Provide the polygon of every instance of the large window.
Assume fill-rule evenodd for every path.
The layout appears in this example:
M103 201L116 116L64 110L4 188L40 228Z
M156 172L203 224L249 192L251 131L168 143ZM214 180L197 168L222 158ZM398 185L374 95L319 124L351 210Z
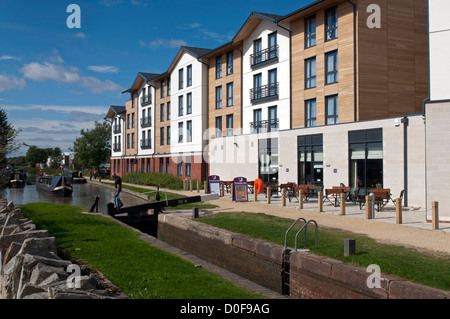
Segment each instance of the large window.
M326 84L330 84L337 83L338 81L338 52L336 51L331 51L333 52L326 53L325 58L326 56Z
M259 169L259 177L264 183L273 182L278 182L278 172L279 168L278 159L278 141L277 137L272 139L262 139L258 141Z
M216 86L216 109L221 109L222 107L222 86L218 86L217 88Z
M268 108L268 130L269 132L273 132L278 131L278 127L279 123L277 115L277 106L273 106Z
M316 45L316 21L315 16L305 19L305 47L308 48L312 47Z
M352 190L358 189L360 195L366 195L372 188L376 188L379 183L383 188L383 133L382 129L373 129L371 130L349 131L349 138L350 170L350 186Z
M306 100L305 103L305 126L308 127L315 127L317 122L316 107L316 99L312 99L310 100Z
M325 98L326 106L326 123L327 125L331 125L338 124L338 95L332 95L334 96L329 96Z
M179 122L181 123L178 123L178 143L183 143L183 122Z
M186 142L192 142L192 121L187 121L186 124L186 134L187 132L186 138Z
M233 51L231 51L227 53L227 75L229 75L233 74L234 70L233 61Z
M216 59L216 79L218 79L222 78L222 56L218 56Z
M222 116L219 116L215 118L215 138L222 137Z
M305 87L306 89L315 88L316 86L316 58L314 57L305 60Z
M186 110L186 114L191 114L192 112L192 93L188 93L186 96L186 105L187 103Z
M337 11L337 7L333 7L325 11L326 21L325 32L326 30L326 41L330 41L337 38L338 36L338 22Z
M233 114L230 114L226 116L226 127L227 131L226 134L228 136L233 136L233 125L234 127L233 120Z
M187 66L187 85L186 85L187 87L192 86L192 65L188 65L190 66Z
M233 82L227 84L227 107L232 106L234 105L233 90Z
M178 116L183 116L183 96L179 96L178 99Z
M298 171L298 185L308 185L323 186L323 137L321 133L316 135L300 136L298 138L298 158L299 162Z
M184 71L185 70L181 69L179 71L178 77L179 75L179 87L177 88L182 89L183 89L184 85Z

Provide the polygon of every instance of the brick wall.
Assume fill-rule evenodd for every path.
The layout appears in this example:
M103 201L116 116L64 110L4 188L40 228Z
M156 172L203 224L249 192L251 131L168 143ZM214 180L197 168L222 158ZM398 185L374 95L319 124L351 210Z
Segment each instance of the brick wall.
M252 238L213 227L196 221L171 214L160 214L158 218L158 238L172 245L275 291L282 294L283 254L283 246ZM366 281L372 273L367 272L365 268L348 265L334 259L299 252L290 254L290 292L291 298L298 299L363 299L367 298L396 299L441 299L450 298L450 292L429 287L404 280L395 276L381 274L380 283L381 288L369 288Z

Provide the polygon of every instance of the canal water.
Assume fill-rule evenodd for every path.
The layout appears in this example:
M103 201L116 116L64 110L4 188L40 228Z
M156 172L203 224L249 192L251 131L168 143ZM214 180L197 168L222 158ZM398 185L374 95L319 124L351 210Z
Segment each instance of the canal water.
M56 197L37 191L35 184L27 185L23 188L8 188L4 190L0 190L0 197L5 198L9 201L13 201L15 207L29 203L40 202L46 202L86 207L90 209L94 202L95 196L100 196L98 207L100 212L107 213L107 204L113 202L114 194L114 189L101 185L87 182L83 184L73 184L73 190L72 197ZM147 201L122 191L120 197L126 207L145 203Z

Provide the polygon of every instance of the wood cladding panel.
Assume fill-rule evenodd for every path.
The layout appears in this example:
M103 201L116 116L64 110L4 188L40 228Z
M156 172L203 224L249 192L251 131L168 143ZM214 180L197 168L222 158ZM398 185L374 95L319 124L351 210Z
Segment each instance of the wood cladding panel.
M428 78L427 6L426 1L416 0L359 0L358 5L359 9L358 30L358 60L360 120L367 120L398 116L413 112L420 111L422 107L422 100L428 96ZM381 29L368 29L366 22L369 15L364 9L370 4L378 4L381 9Z
M314 13L304 17L291 21L292 43L292 128L300 128L305 127L305 100L316 98L316 107L317 125L325 125L326 119L325 100L326 96L338 94L338 101L339 123L351 122L354 121L354 82L353 9L351 5L344 1L338 4L338 38L329 42L325 42L325 8L321 8ZM334 50L338 50L338 83L329 85L325 84L325 71L326 67L325 54ZM313 15L316 17L316 46L305 49L305 19ZM316 57L316 87L311 89L305 89L305 59Z

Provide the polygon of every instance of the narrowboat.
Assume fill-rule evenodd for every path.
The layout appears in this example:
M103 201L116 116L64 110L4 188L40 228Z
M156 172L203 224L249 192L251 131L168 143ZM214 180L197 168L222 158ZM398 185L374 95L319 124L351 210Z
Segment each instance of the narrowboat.
M36 185L36 189L41 192L46 193L53 196L64 197L68 197L72 196L73 189L69 179L63 176L40 176Z
M21 188L25 187L26 183L26 175L21 173L15 172L13 173L11 173L10 180L8 184L9 187L14 188Z
M81 172L75 171L73 172L69 172L69 174L73 184L78 183L85 183L87 182L85 178L82 176Z

